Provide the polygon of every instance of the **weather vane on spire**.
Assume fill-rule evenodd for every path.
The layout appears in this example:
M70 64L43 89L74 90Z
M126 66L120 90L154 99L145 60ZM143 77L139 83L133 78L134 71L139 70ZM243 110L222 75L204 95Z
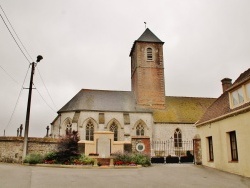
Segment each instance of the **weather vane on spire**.
M145 26L145 30L147 28L146 24L148 23L144 22Z

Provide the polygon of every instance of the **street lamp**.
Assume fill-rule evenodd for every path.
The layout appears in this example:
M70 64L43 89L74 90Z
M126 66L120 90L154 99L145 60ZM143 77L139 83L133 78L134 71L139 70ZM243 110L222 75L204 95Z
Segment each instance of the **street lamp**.
M26 115L25 128L24 137L23 152L22 161L24 161L27 154L28 148L28 136L29 126L30 112L31 102L33 81L33 77L35 70L35 66L36 66L38 62L39 62L44 58L40 55L38 55L37 58L36 63L32 62L31 65L32 65L31 72L30 83L29 88L28 101Z

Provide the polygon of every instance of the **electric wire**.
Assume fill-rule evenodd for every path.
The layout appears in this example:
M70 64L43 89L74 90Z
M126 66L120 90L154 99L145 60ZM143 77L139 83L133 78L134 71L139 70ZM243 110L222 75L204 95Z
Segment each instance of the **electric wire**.
M53 112L57 113L46 101L42 96L38 89L37 88L34 83L33 84L35 87L38 93L42 99Z
M28 62L30 63L30 61L25 54L16 40L9 28L1 14L0 15L4 23L12 37L20 50Z
M19 42L22 46L25 51L31 60L34 61L20 39L11 23L6 14L1 5L0 6L0 7L4 14L8 22L15 34ZM1 13L0 14L0 15L5 25L15 42L22 53L26 59L29 63L30 64L31 64L31 62L25 54L24 52L18 43L4 19ZM26 79L28 71L27 71L23 84L16 103L13 111L9 120L9 121L4 130L4 134L6 130L8 128L10 124L14 114L17 106L23 89L24 83ZM49 92L47 87L46 86L39 70L38 69L39 75L43 83L50 98L54 106L56 107L56 106ZM42 99L51 110L56 113L56 112L46 101L42 96L38 89L37 90L39 94ZM3 67L1 67L12 79L13 80L17 83L19 83L8 74L7 71L4 70ZM29 66L30 69L30 65ZM33 84L34 86L34 83Z
M8 128L10 124L14 114L19 101L21 94L23 90L23 88L26 78L28 74L29 68L30 70L30 64L29 66L25 76L22 86L17 99L16 103L14 107L14 109L8 122L8 123L5 127L4 131Z
M37 68L38 72L41 79L44 85L44 87L45 87L48 94L55 108L57 108L57 107L54 102L45 84L41 74L38 68L37 66Z
M20 43L25 51L28 55L32 61L34 61L32 57L31 57L29 53L23 44L17 33L16 33L14 28L11 23L1 5L0 6L0 7L2 10L7 20L15 34ZM39 75L50 98L55 108L56 108L56 106L49 92L47 87L46 86L39 70L38 71ZM30 62L27 58L27 57L23 52L17 42L12 34L9 29L2 16L1 16L5 24L12 36L19 48L22 52L26 58L29 62L30 64Z
M7 16L1 5L0 6L0 7L2 10L8 22L15 34L21 44L25 51L28 55L32 61L33 61L33 60L29 53L23 44L16 32L10 21Z
M12 80L19 85L18 81L15 80L4 68L0 65L1 68Z

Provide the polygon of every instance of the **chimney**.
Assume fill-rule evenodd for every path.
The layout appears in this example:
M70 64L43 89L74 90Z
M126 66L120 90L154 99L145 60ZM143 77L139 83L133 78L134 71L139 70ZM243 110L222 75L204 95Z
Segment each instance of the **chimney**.
M232 79L228 78L225 78L221 80L222 84L223 93L229 88L232 86Z

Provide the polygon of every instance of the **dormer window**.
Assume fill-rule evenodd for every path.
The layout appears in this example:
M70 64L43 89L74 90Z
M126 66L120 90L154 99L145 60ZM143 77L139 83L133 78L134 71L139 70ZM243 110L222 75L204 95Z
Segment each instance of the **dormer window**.
M232 92L232 100L233 106L236 106L241 104L244 103L244 98L242 88L240 88Z
M246 83L248 84L244 84L240 86L240 87L235 90L231 91L229 97L230 95L230 104L231 108L234 108L244 104L250 101L250 82Z
M147 48L146 53L147 51L147 61L152 61L153 59L153 52L152 48Z
M246 84L246 92L248 100L250 101L250 83Z

